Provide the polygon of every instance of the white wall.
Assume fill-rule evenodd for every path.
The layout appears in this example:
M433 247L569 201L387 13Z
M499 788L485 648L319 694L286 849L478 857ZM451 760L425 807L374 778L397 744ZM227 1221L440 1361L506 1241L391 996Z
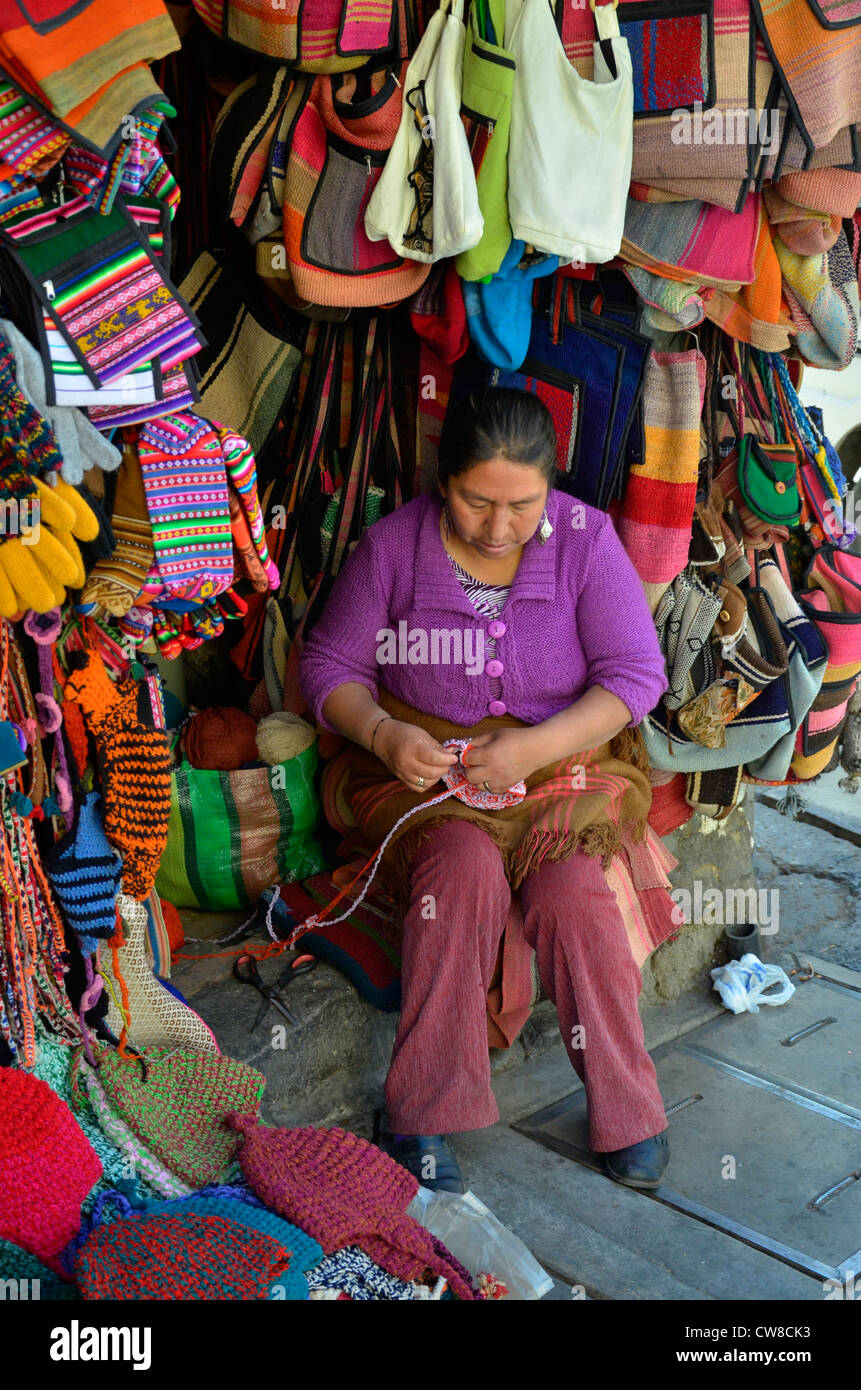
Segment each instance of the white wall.
M831 371L805 366L800 393L801 400L806 405L814 405L822 408L825 433L835 446L850 429L861 423L861 355L856 355L849 367L842 371Z

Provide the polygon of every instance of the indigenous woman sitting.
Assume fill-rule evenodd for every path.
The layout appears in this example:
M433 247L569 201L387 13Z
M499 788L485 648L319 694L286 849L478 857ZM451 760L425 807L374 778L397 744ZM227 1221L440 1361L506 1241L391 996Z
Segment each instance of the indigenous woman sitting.
M588 1098L589 1142L613 1179L635 1186L658 1186L669 1159L665 1112L637 1009L642 977L604 867L626 847L642 854L651 799L647 759L636 727L667 689L664 662L641 585L607 515L554 488L557 447L552 417L535 395L510 389L490 389L450 409L439 448L438 494L418 497L370 527L343 566L323 613L306 640L299 676L319 723L355 742L346 800L372 848L408 810L415 810L389 844L380 869L403 904L402 1007L386 1088L390 1151L426 1185L464 1190L450 1134L493 1125L499 1117L490 1082L487 1006L515 893L526 943L535 951L543 990L556 1004L561 1035ZM477 795L419 809L446 788L440 780L459 759L445 742L469 739L462 763ZM652 945L677 928L668 891L649 894ZM527 794L503 810L481 806L481 792L501 793L524 780Z

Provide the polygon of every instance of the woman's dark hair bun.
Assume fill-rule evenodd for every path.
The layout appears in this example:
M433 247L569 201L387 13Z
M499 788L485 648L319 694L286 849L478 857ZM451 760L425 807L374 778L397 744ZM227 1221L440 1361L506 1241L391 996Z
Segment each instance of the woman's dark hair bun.
M461 475L477 464L496 457L503 457L512 462L537 468L550 487L554 485L556 470L557 443L552 416L542 401L533 393L506 387L489 387L463 397L448 410L443 427L439 446L438 479L443 485L452 477Z

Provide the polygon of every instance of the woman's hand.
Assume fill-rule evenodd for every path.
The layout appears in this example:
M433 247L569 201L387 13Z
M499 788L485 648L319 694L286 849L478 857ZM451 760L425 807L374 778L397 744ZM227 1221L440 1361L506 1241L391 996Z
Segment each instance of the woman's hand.
M524 780L545 763L536 761L534 740L530 736L532 731L528 729L513 729L509 728L475 737L466 753L465 767L468 780L479 788L485 789L485 781L492 792L498 793L507 790L520 780Z
M425 730L408 723L392 719L388 719L380 724L375 740L375 752L390 770L412 791L423 791L435 785L446 771L457 761L457 753L443 749Z

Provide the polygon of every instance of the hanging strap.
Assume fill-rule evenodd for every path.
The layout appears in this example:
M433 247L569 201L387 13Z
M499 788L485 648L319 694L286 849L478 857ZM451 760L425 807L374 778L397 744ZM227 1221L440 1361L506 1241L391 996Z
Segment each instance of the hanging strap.
M617 14L618 0L609 0L609 3L596 4L596 0L588 0L593 13L598 40L604 60L614 80L619 76L614 49L613 40L621 38Z

